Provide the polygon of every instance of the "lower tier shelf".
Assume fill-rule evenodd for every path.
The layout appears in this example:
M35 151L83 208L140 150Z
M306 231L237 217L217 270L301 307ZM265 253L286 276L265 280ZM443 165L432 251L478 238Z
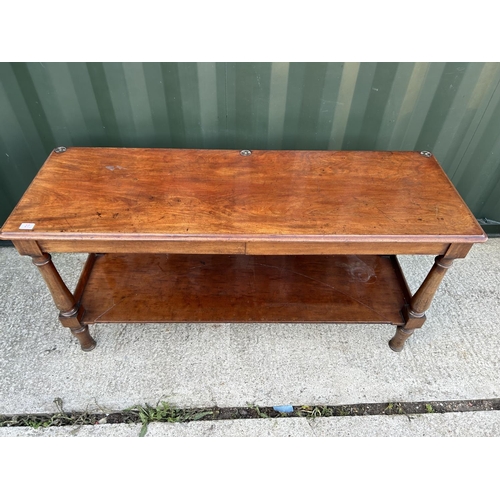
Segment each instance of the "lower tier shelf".
M339 256L306 256L192 255L153 254L105 254L97 257L91 269L84 273L87 283L81 283L81 302L85 310L84 324L118 322L260 322L307 323L336 322L405 324L400 311L409 300L410 294L396 257L343 255Z

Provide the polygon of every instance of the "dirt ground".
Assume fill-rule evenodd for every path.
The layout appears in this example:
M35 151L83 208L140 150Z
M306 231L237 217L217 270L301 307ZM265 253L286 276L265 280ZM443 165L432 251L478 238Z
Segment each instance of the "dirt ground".
M500 410L500 399L479 400L411 402L398 402L346 405L336 406L293 406L293 412L287 413L278 412L271 407L257 407L259 406L221 408L217 407L181 409L170 406L166 403L161 403L155 407L147 406L138 406L122 411L107 414L103 413L70 413L61 411L53 414L23 415L0 415L0 427L26 426L35 427L41 427L71 425L86 425L128 423L140 423L156 421L171 422L185 422L201 420L219 420L238 419L303 417L312 418L344 416L383 415L406 415L411 419L411 415L420 414Z

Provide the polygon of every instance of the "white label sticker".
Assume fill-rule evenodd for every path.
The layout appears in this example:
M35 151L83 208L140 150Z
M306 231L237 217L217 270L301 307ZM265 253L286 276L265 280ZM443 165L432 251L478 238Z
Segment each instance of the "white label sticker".
M26 230L32 230L34 228L35 224L36 223L22 223L19 228L19 229Z

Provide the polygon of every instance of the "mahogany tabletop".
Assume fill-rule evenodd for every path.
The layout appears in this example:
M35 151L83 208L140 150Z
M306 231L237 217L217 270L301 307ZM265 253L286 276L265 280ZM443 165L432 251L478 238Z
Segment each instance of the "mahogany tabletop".
M65 152L51 154L2 228L1 239L20 240L32 239L73 240L145 239L187 241L221 241L235 239L243 241L288 241L357 242L363 241L475 243L487 240L484 232L434 157L427 157L418 152L351 151L276 151L254 150L246 157L236 150L94 148L69 147Z

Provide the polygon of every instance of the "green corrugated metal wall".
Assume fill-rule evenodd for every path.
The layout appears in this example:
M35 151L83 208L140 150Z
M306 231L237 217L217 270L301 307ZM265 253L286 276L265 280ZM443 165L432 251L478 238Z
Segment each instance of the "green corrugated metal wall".
M434 153L475 215L500 221L500 63L475 63L0 63L0 225L4 221L52 149L57 146L183 147L188 148L405 150L429 150Z

